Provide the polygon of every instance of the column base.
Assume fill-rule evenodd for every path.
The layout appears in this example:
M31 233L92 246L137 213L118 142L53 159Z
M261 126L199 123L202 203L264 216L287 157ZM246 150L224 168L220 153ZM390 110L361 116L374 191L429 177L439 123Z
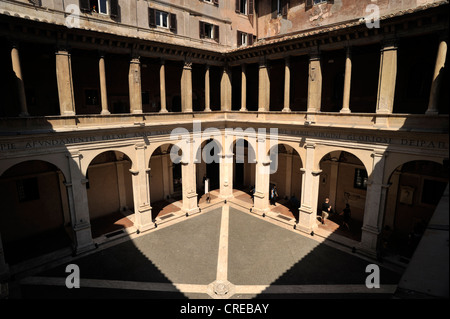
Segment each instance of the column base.
M60 115L65 116L75 116L76 114L75 112L71 111L68 111L64 112Z
M238 111L243 112L249 111L246 109L248 108L242 108Z
M189 208L182 208L182 212L184 212L186 216L190 216L192 215L200 212L200 208L197 206L198 207L191 208L187 209Z
M209 108L205 109L204 108L204 112L209 112L213 111Z
M131 113L134 114L141 114L144 112L141 110L132 110Z
M427 115L437 115L439 114L437 110L428 110L424 113Z
M135 213L135 225L134 225L139 232L142 232L150 229L153 228L154 224L152 220L152 207L149 205L143 205L138 208L137 213Z
M259 208L253 207L252 206L251 211L254 213L261 216L265 217L266 214L270 211L269 208Z
M348 108L342 108L340 111L340 113L351 113L351 110Z
M289 108L284 108L283 107L282 112L291 112L291 109Z
M95 249L95 245L92 238L91 228L90 223L85 222L87 223L78 224L73 227L73 229L75 233L75 241L73 249L74 254L77 255Z
M29 117L30 116L28 112L21 112L19 115L19 117Z
M159 113L168 113L168 110L166 109L161 109Z
M102 110L100 114L103 115L110 115L111 114L110 111L106 110Z

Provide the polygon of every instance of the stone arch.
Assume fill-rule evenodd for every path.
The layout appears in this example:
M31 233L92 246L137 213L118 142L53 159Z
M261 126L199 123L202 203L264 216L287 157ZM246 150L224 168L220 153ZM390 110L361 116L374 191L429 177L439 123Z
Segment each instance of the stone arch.
M3 170L0 176L0 184L2 191L0 197L2 201L3 209L0 215L0 229L7 262L14 264L40 255L71 246L71 216L68 197L64 183L68 180L64 173L54 160L46 160L50 157L39 158L34 157L26 160L16 160L14 164Z
M315 151L314 162L314 170L320 170L320 163L324 157L328 154L332 152L340 152L344 151L353 155L360 160L367 172L369 177L372 172L373 168L372 167L372 163L373 161L372 156L373 150L353 149L353 148L338 146L320 145L316 145Z
M126 146L118 146L92 150L79 150L82 155L81 166L81 172L83 176L86 176L87 171L92 162L97 156L102 154L102 153L110 151L123 153L128 157L132 164L132 169L135 169L135 150L134 145L130 145Z

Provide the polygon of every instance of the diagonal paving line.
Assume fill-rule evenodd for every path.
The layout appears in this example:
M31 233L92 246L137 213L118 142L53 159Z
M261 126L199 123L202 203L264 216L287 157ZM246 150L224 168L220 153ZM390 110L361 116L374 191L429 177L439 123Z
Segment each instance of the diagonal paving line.
M219 247L218 258L217 270L216 281L226 281L228 273L228 247L229 225L229 205L224 205L222 208L222 213L220 231Z

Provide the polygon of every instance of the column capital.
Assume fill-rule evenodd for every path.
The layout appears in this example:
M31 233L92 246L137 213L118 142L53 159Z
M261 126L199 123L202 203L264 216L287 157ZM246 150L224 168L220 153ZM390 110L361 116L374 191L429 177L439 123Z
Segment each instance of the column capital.
M304 143L304 148L309 149L315 149L315 144L310 143L306 143L305 145Z
M386 38L381 41L381 52L393 50L397 50L398 48L398 39L396 38Z
M147 147L146 145L142 143L137 143L139 144L135 144L135 150L146 149Z
M286 56L284 59L285 63L286 66L290 66L290 59L291 61L290 56Z

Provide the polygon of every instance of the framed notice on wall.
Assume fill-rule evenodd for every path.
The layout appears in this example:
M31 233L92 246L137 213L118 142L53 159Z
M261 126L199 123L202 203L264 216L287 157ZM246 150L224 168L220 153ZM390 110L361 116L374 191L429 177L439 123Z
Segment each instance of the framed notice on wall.
M401 186L400 191L400 197L399 199L400 203L404 204L411 205L413 204L414 188L409 186Z

